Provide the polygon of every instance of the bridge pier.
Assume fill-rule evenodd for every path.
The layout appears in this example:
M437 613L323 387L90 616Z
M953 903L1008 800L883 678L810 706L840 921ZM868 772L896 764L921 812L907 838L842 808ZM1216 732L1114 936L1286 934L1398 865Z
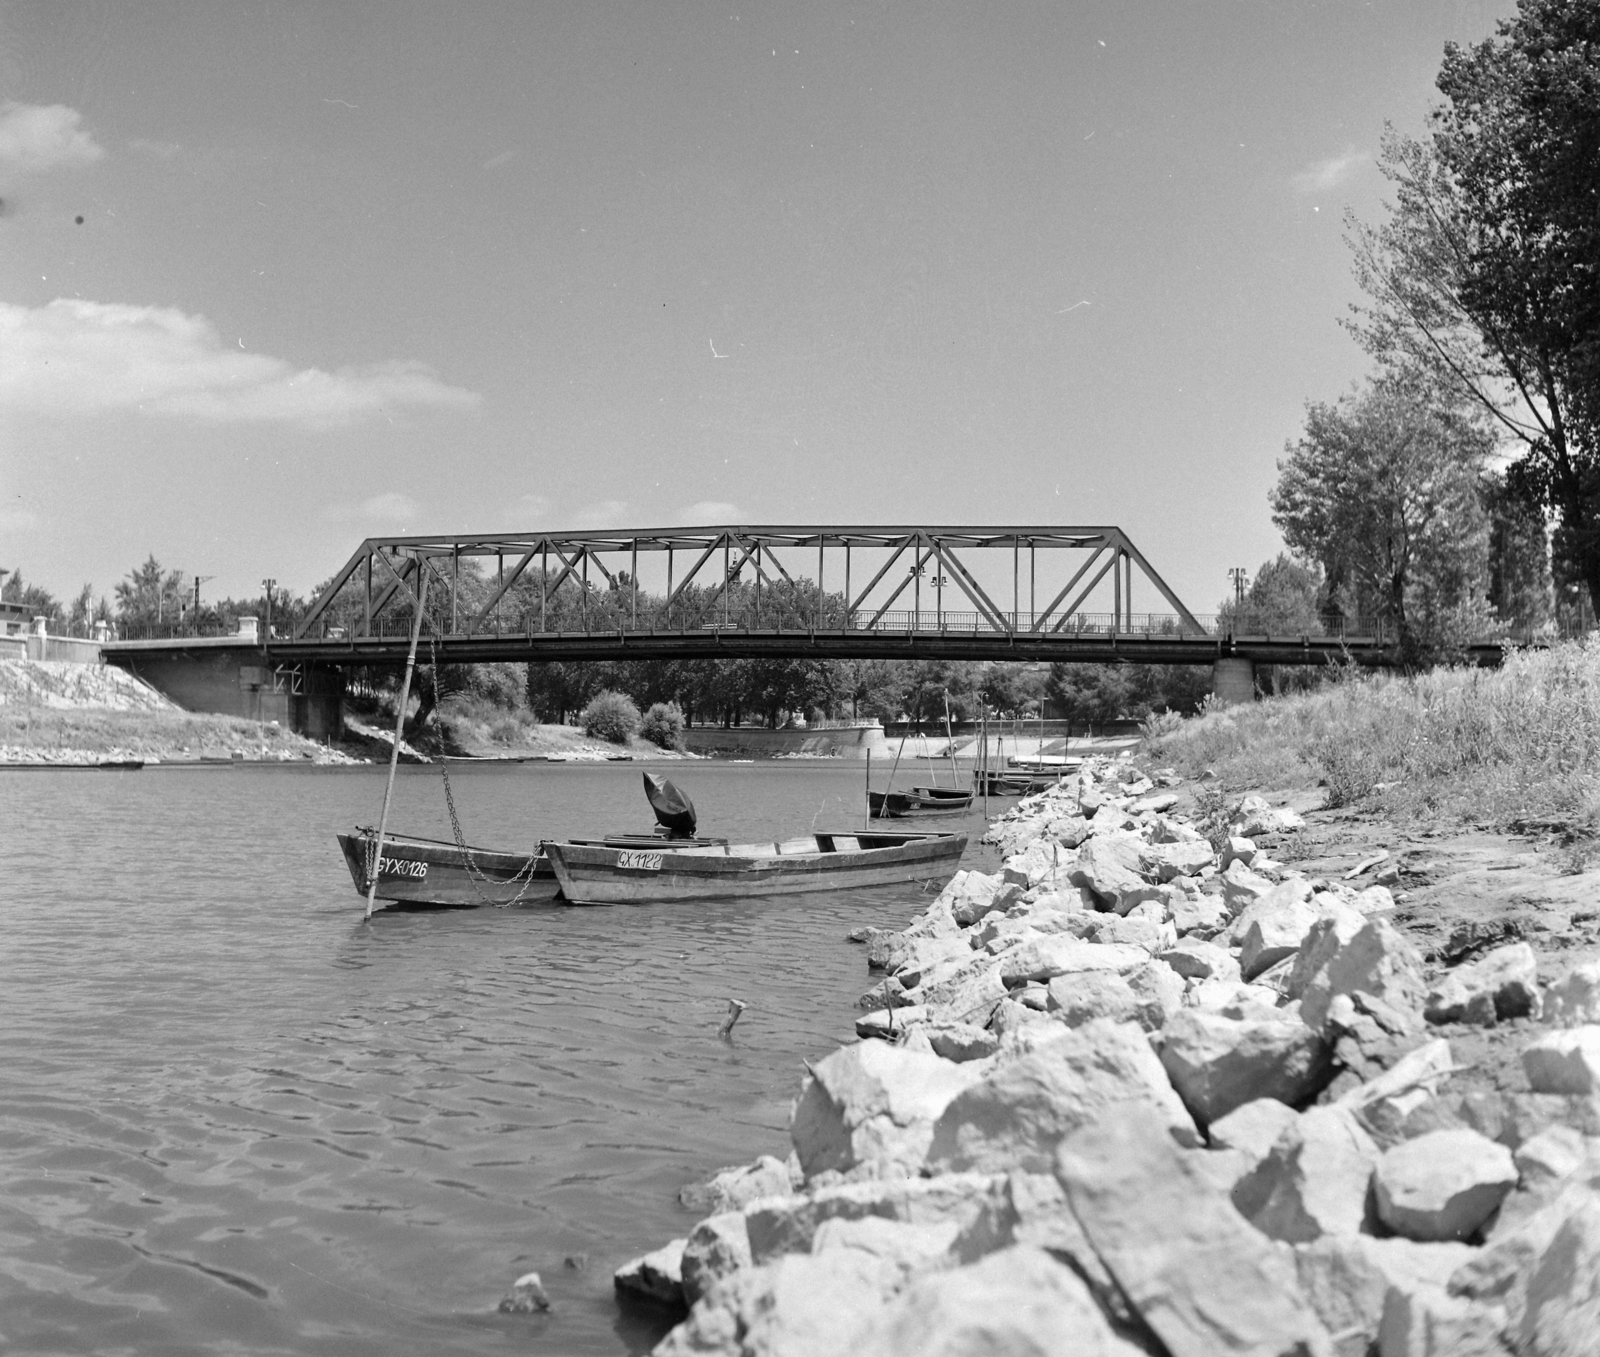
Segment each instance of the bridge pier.
M1218 705L1229 706L1252 702L1255 697L1254 662L1250 658L1232 657L1220 657L1213 662L1212 691Z

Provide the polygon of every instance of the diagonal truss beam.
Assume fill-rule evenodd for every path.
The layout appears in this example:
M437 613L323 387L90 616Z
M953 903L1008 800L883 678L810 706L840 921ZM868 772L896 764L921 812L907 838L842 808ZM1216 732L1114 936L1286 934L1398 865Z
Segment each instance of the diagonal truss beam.
M847 597L847 620L855 614L873 590L916 539L916 534L912 533L905 536L885 563L858 597L852 602ZM898 597L899 589L893 597ZM878 616L882 615L881 608Z
M877 611L867 625L869 630L884 616L917 576L934 553L930 549L926 550L918 543L914 564L890 596ZM902 553L896 552L896 559Z
M963 593L997 630L1004 632L1012 630L1005 621L1001 613L955 555L954 549L947 550L935 543L929 542L939 562L955 579Z
M1056 609L1083 577L1094 565L1106 548L1103 544L1098 546L1067 583L1050 602L1042 613L1034 617L1030 630L1039 633ZM1104 576L1105 570L1096 576L1096 583ZM1090 590L1094 587L1091 583Z
M1052 633L1060 631L1080 605L1108 573L1119 564L1119 553L1113 549L1110 556L1088 585L1083 588L1075 599L1063 611L1061 617L1051 629Z
M495 609L508 591L513 588L538 552L534 549L526 552L520 559L510 575L501 579L486 603L468 623L467 630L469 634L475 632Z
M307 636L311 628L318 622L344 586L360 566L369 559L373 553L370 538L350 559L342 569L319 594L294 634L294 639L298 640Z
M717 535L705 547L702 553L688 573L672 592L664 606L670 616L671 606L679 600L705 563L729 535L726 531L719 530Z

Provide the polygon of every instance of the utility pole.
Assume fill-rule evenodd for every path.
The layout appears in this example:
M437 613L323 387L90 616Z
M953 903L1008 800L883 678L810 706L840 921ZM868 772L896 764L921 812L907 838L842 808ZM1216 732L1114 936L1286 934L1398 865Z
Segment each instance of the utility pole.
M210 580L215 576L203 576L196 574L194 578L194 597L193 614L197 631L198 631L201 605L200 596L201 583Z
M266 578L262 582L265 591L266 605L265 628L263 639L263 646L271 638L272 599L273 591L277 581L273 578Z

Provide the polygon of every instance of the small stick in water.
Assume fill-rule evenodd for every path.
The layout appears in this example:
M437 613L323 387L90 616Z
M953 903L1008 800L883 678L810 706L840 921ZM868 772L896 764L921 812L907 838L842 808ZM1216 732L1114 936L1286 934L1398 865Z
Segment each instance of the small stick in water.
M718 1036L725 1039L729 1037L732 1030L746 1006L744 1002L734 999L729 999L728 1013L718 1031Z

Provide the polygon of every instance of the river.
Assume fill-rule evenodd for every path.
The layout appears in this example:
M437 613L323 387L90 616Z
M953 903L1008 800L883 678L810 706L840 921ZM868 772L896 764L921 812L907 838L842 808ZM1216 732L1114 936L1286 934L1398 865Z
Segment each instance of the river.
M218 768L124 772L0 772L6 855L0 886L0 1352L64 1354L336 1354L340 1357L502 1353L613 1354L645 1351L665 1330L649 1313L619 1310L610 1281L614 1267L693 1225L676 1191L723 1166L787 1151L787 1115L803 1066L851 1037L855 998L869 985L862 949L844 938L857 925L902 926L920 905L915 888L646 907L380 911L368 925L332 835L352 823L376 823L385 769ZM527 765L451 770L465 834L486 847L649 825L638 765ZM703 832L756 838L861 822L861 766L788 761L756 764L675 763L663 769L696 800ZM449 838L438 770L408 766L398 778L392 828ZM547 1316L499 1316L495 1304L517 1275L539 1270L554 1301ZM716 1036L731 996L749 1005L729 1041ZM960 823L976 839L983 823L976 813Z

